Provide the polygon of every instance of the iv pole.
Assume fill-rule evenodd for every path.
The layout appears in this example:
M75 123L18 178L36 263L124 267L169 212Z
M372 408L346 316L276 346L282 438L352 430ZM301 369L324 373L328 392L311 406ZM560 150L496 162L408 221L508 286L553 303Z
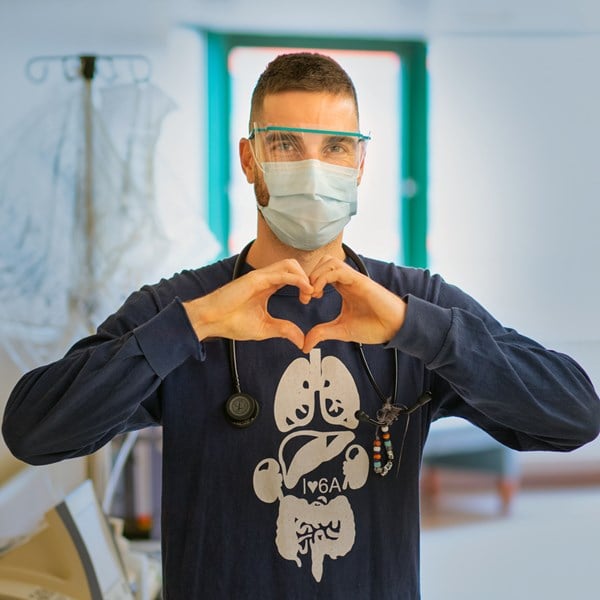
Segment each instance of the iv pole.
M96 302L94 286L96 266L94 243L96 231L96 224L94 202L94 126L93 81L98 72L99 63L108 64L109 70L102 73L103 79L114 80L117 76L114 61L128 61L132 80L138 84L150 80L150 62L146 57L139 55L81 55L79 56L45 56L35 57L29 60L26 67L27 76L36 83L42 83L47 77L49 63L58 61L62 62L64 77L68 80L83 79L82 111L84 139L83 158L83 167L78 182L78 202L77 207L79 222L83 224L85 236L84 266L86 295L84 320L89 334L93 333L95 328L91 317ZM115 460L115 468L113 468L112 448L110 442L87 458L87 471L99 498L104 498L103 506L108 510L114 494L114 487L122 469L122 465L136 440L138 432L131 432L123 444ZM142 72L136 71L136 64L143 64Z
M91 296L94 292L90 283L95 280L94 275L95 266L93 252L93 240L95 239L94 194L93 186L94 182L92 165L94 137L93 126L92 83L96 69L96 57L92 55L80 56L81 68L81 74L84 83L83 104L84 136L84 175L79 179L80 191L80 196L83 200L84 219L86 236L85 259L89 308L91 309L95 301ZM87 314L87 327L90 333L93 332L93 325L90 321L90 309ZM102 484L104 489L105 480Z

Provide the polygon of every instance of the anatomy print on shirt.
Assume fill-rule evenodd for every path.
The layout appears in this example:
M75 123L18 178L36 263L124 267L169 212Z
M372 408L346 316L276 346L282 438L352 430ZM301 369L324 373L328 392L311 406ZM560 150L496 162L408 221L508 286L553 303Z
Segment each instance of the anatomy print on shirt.
M323 575L325 556L335 560L351 551L355 540L355 522L348 492L364 487L369 471L369 458L365 449L355 443L355 430L359 424L355 415L360 403L358 390L350 372L340 360L332 355L321 358L321 350L313 349L308 358L296 358L284 372L277 388L274 403L274 415L277 428L283 435L277 458L269 457L262 460L255 468L253 481L255 493L265 503L280 502L275 543L281 556L296 563L301 568L310 567L313 578L319 582ZM326 422L325 432L314 429L318 416L318 422Z

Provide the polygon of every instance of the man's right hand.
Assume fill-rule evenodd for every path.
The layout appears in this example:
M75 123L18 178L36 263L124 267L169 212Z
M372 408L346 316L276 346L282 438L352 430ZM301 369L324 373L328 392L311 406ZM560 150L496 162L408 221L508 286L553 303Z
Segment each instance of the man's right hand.
M183 303L189 319L199 340L215 337L219 337L243 341L248 340L262 340L275 337L287 338L301 350L304 344L304 334L295 324L287 320L273 318L268 312L267 307L270 296L283 286L290 285L299 288L299 301L306 305L311 299L314 290L308 277L297 261L293 259L285 259L263 268L254 270L238 278L207 295Z

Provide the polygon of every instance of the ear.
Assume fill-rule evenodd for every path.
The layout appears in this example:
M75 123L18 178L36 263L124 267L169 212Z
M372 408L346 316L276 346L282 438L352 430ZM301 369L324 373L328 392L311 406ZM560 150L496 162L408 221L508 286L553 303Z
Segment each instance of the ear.
M247 138L241 138L239 142L239 149L240 163L248 183L254 183L254 158L250 147L251 143Z

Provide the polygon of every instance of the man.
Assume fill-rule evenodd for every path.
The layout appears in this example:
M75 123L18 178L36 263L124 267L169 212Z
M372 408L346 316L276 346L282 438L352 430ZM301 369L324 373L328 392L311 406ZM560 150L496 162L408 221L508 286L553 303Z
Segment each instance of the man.
M162 538L165 599L279 599L338 598L419 599L419 471L422 451L432 419L461 415L513 449L571 450L595 438L600 428L600 403L587 376L571 358L549 350L499 323L468 295L428 272L360 258L342 244L343 228L355 211L357 189L364 166L366 136L360 134L355 90L347 74L331 59L317 54L302 53L278 56L262 74L253 93L249 137L240 141L241 164L258 204L257 238L244 254L195 271L187 271L133 294L119 311L100 325L96 334L77 343L63 359L23 376L7 404L3 429L8 446L21 458L36 465L93 452L120 432L161 423L163 430Z

